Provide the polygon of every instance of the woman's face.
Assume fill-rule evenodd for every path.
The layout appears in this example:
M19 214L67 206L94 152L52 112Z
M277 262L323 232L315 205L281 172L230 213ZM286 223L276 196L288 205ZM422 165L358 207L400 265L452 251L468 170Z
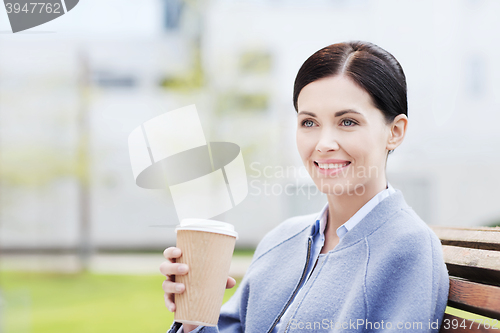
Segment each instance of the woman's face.
M386 186L385 166L390 128L385 122L382 112L374 106L368 93L349 79L343 76L335 76L321 79L306 85L301 91L298 97L297 142L298 150L304 164L316 185L323 193L339 195L347 194L351 195L356 194L361 195L370 190Z

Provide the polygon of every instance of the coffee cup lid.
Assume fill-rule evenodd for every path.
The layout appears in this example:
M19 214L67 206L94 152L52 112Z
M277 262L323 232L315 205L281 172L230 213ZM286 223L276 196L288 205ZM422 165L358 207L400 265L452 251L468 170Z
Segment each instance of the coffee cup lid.
M238 239L238 235L234 228L232 224L224 222L207 219L188 218L182 220L179 226L176 227L175 232L179 230L195 230L209 232L224 234L235 237Z

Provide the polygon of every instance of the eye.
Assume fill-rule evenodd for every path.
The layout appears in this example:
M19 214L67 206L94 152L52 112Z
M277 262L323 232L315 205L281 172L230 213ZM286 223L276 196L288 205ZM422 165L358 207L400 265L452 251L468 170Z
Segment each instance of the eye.
M302 121L301 125L304 127L311 127L315 124L314 123L312 120L308 119L305 119L307 120Z
M346 127L354 127L352 126L357 125L357 122L353 121L355 120L349 119L344 119L340 122ZM347 122L347 126L346 124Z

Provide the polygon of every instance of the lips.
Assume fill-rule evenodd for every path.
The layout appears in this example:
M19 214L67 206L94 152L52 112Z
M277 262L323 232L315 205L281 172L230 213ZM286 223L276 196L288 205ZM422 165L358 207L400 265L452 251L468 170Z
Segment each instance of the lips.
M314 159L314 164L319 167L321 166L323 168L335 168L345 166L346 164L350 164L351 162L347 160L333 159L316 159L315 161Z
M316 160L315 159L314 164L319 173L331 176L348 167L351 163L350 161L329 159L330 160Z
M335 169L344 167L350 164L350 162L340 163L319 163L315 161L315 165L322 169Z

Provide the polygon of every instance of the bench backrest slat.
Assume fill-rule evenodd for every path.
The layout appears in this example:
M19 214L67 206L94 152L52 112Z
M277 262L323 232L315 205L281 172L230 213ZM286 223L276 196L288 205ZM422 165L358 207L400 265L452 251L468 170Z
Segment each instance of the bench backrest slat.
M443 245L443 256L451 276L462 277L473 281L487 283L485 284L500 285L500 251L495 251L485 250Z
M461 247L488 250L500 251L500 227L494 228L457 228L438 226L433 226L432 229L440 239L443 245L448 245L459 246Z
M467 311L479 315L494 319L492 320L485 320L483 324L458 317L445 313L440 333L459 332L491 332L492 328L489 325L494 324L495 320L500 320L500 228L490 228L486 227L474 228L463 228L436 226L430 226L441 240L444 258L450 277L450 287L448 301L450 307ZM485 321L492 321L488 325Z
M500 318L500 287L482 284L456 278L452 277L450 281L449 305L459 309L471 312L491 318Z

